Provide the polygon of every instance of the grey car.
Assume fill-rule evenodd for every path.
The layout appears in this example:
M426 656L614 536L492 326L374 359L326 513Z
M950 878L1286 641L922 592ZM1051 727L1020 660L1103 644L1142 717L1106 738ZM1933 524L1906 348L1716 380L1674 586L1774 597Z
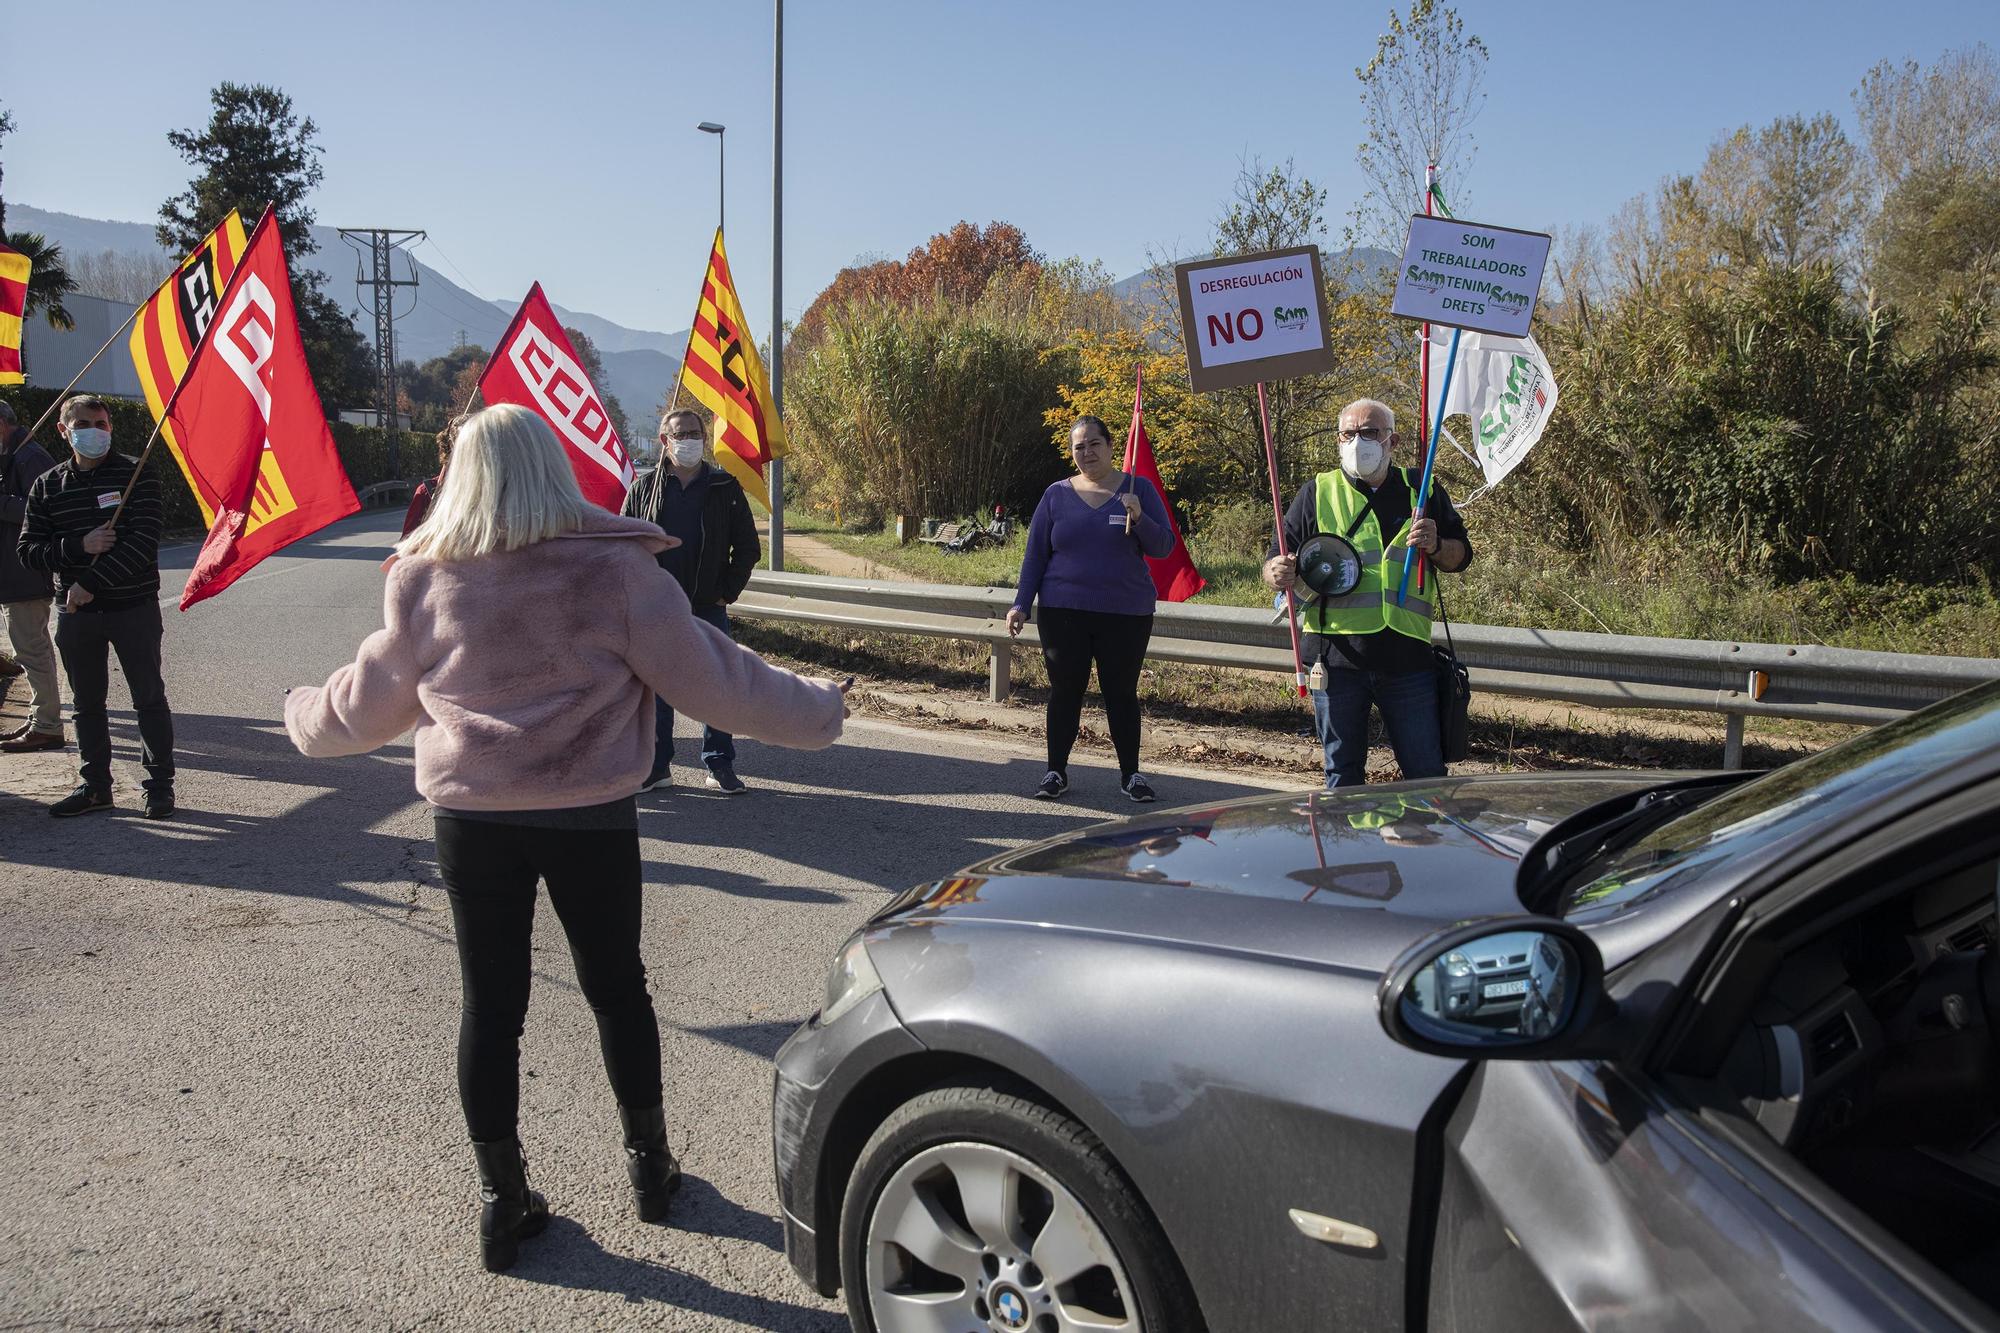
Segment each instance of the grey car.
M843 1290L857 1330L1143 1330L2000 1328L2000 962L2000 684L1983 687L1765 775L1494 775L1238 801L1097 826L995 858L901 895L845 944L832 968L823 1008L779 1052L774 1095L775 1159L789 1261L823 1295Z

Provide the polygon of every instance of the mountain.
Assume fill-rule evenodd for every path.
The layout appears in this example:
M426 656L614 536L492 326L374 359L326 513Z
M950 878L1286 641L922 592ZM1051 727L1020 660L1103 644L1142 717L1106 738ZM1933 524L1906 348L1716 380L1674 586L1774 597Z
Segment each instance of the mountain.
M397 278L409 276L413 264L418 286L396 289L395 343L398 359L420 362L441 355L462 341L491 349L504 332L519 298L492 302L462 287L415 256L402 251L393 262ZM555 309L565 324L582 330L597 345L606 367L602 391L618 398L639 431L651 435L651 410L673 389L688 334L629 329L604 318L556 305ZM40 232L72 258L108 250L153 260L163 276L175 261L155 243L152 225L85 218L9 201L6 219L10 230ZM320 248L300 264L327 276L326 291L348 309L364 339L373 344L372 294L354 285L368 261L368 249L345 242L334 227L314 227L312 233Z

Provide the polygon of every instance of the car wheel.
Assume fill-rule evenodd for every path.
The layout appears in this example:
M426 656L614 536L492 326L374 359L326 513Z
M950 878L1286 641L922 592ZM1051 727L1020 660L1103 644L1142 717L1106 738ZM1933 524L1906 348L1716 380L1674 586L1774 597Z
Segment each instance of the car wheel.
M1162 1333L1204 1329L1187 1282L1163 1234L1104 1146L1084 1126L1032 1101L987 1087L958 1086L931 1090L907 1102L887 1118L864 1146L848 1182L841 1222L841 1267L850 1320L860 1333L907 1333L989 1329L1001 1333L1071 1333L1072 1329Z

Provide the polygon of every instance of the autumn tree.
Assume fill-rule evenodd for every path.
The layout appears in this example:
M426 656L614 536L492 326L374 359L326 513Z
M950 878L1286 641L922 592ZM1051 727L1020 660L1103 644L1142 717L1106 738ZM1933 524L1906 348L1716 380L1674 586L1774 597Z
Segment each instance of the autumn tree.
M1877 198L1884 198L1909 175L1920 170L1981 172L2000 169L2000 68L1991 49L1982 43L1947 53L1927 70L1912 59L1899 66L1883 61L1865 75L1853 96Z
M934 297L964 306L980 298L997 275L1004 273L1031 274L1042 266L1042 257L1030 247L1021 229L999 220L982 227L962 220L949 230L932 236L926 244L913 248L905 260L878 260L844 268L811 304L793 331L790 339L802 348L818 336L830 311L850 303L876 300L906 306Z
M1849 262L1867 212L1867 191L1863 157L1830 113L1782 116L1760 129L1741 127L1712 144L1697 178L1669 186L1669 207L1691 257L1710 264L1741 268L1767 262L1783 266Z
M1947 53L1932 66L1878 64L1863 79L1853 98L1864 137L1869 178L1881 204L1868 231L1873 283L1887 297L1910 307L1958 295L1990 293L2000 259L1994 208L2000 196L2000 66L1989 48L1982 44Z

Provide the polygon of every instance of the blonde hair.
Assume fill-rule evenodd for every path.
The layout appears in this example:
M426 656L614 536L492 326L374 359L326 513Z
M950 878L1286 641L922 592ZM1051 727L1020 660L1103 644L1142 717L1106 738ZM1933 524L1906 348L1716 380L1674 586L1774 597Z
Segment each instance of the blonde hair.
M523 407L503 404L489 407L465 419L458 430L442 485L423 523L396 547L398 556L424 555L447 561L468 560L497 551L516 550L579 528L588 510L565 450L549 426L538 415Z

